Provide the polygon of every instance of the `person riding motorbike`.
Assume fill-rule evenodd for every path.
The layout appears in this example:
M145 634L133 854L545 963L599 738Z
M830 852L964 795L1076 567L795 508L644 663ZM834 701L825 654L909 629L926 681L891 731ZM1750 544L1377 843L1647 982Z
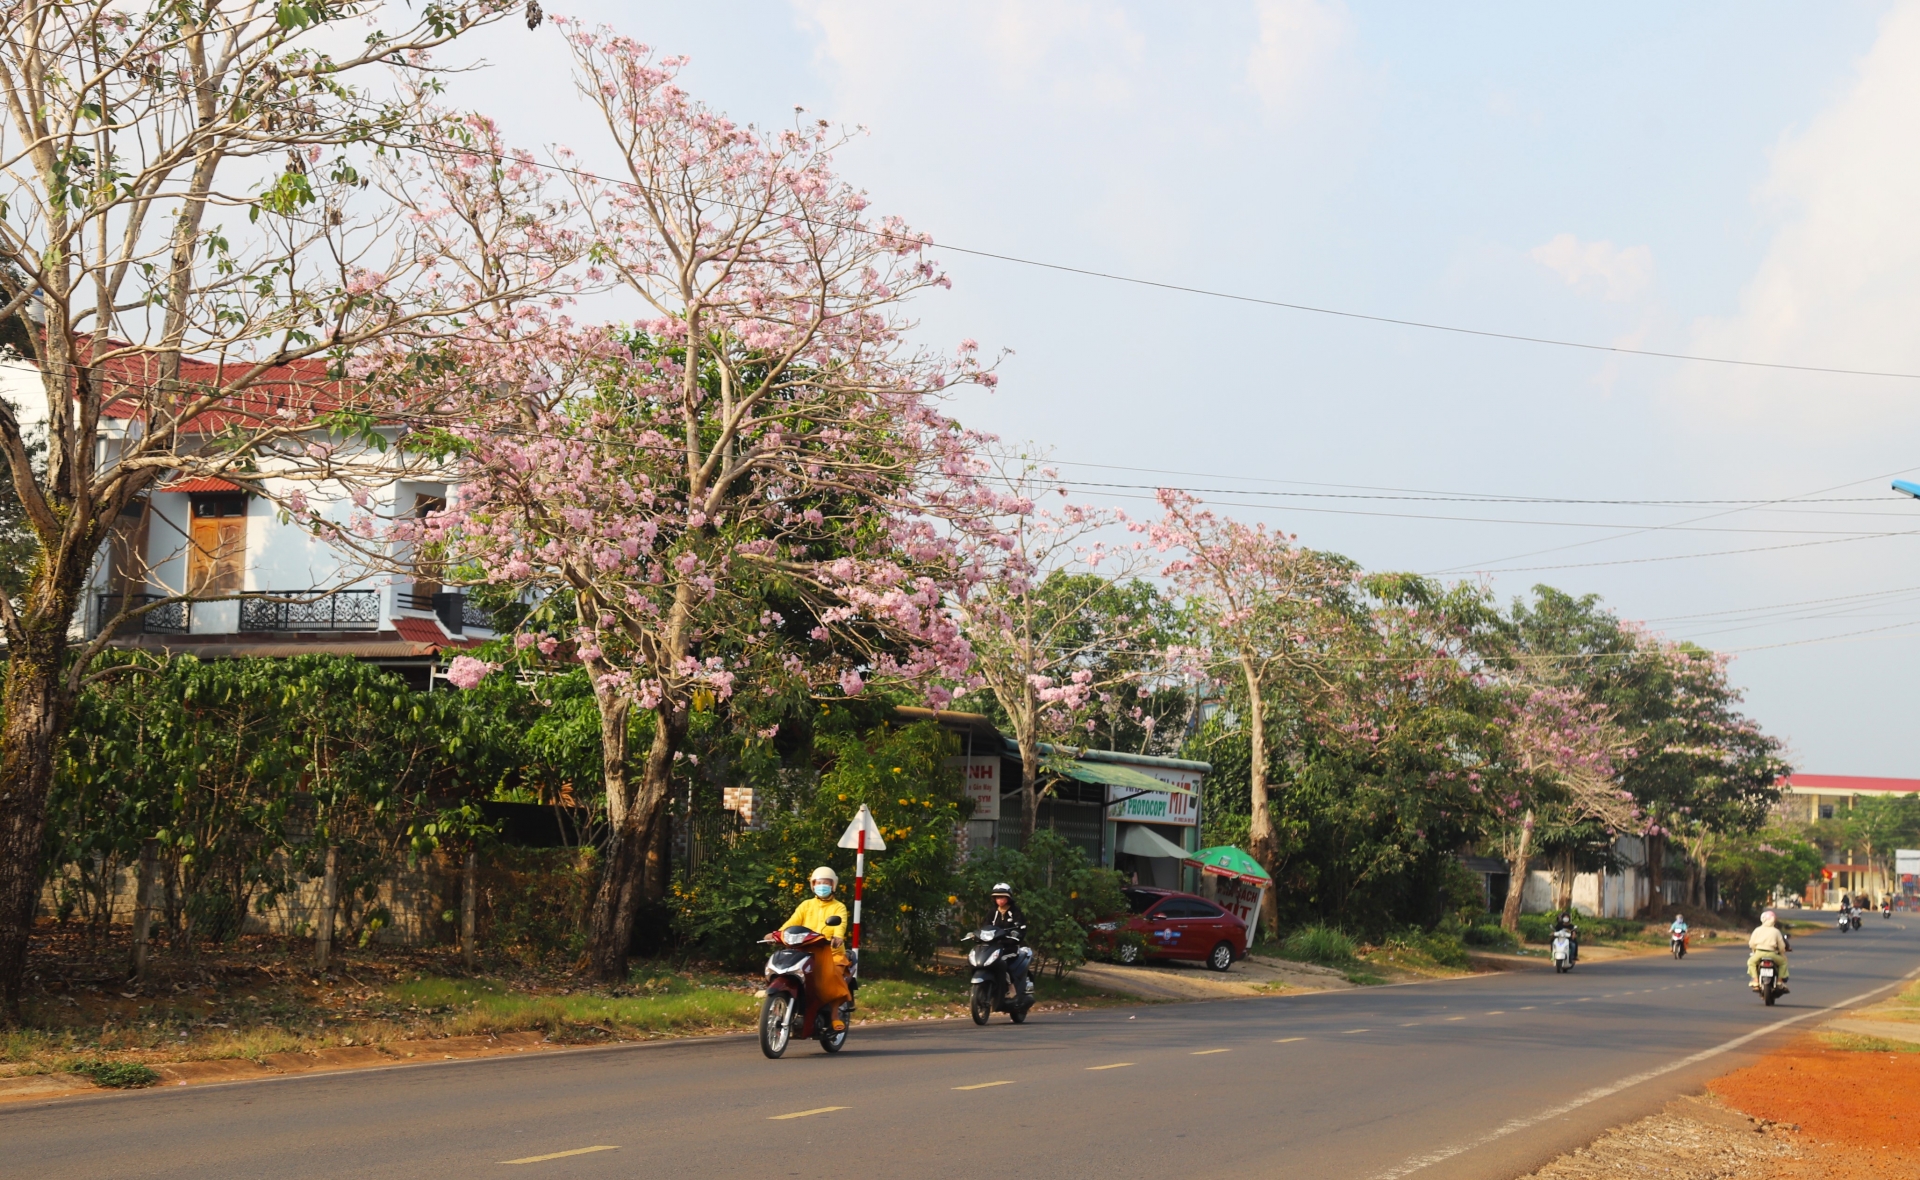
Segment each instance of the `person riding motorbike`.
M836 1033L846 1026L841 1014L841 1005L851 999L845 971L850 962L844 948L850 920L847 907L833 896L837 886L837 874L831 867L821 866L812 872L809 883L813 895L800 903L783 927L801 926L827 937L830 941L814 946L812 980L819 1002L831 1015L831 1027ZM837 916L838 923L830 926L826 920Z
M1750 954L1747 965L1751 990L1760 991L1757 969L1758 960L1764 956L1773 959L1777 966L1778 991L1784 992L1788 974L1788 955L1791 949L1786 931L1777 925L1777 914L1770 909L1761 914L1761 924L1749 937Z
M1556 915L1552 928L1553 932L1557 933L1563 930L1567 932L1569 937L1569 964L1577 963L1579 944L1578 926L1574 922L1572 912L1566 911Z
M1677 912L1673 916L1670 928L1670 936L1678 936L1684 938L1688 935L1690 928L1683 915Z
M1026 920L1013 902L1013 892L1010 885L1004 882L995 884L992 889L994 908L987 917L985 924L991 927L1009 927L1015 930L1020 943L1024 945L1026 925ZM1016 996L1024 996L1026 992L1026 965L1023 959L1015 955L1008 974Z

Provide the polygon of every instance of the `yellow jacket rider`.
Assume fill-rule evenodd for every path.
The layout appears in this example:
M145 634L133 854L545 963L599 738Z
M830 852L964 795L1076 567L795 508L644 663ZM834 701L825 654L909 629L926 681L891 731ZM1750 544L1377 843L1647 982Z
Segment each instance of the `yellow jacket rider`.
M847 906L833 896L837 886L837 873L829 866L821 866L811 873L810 886L813 895L800 903L782 927L801 926L827 936L832 942L816 946L813 951L813 987L822 1006L831 1014L832 1026L836 1032L845 1024L840 1007L851 999L843 969L850 963L843 949L850 922ZM826 920L831 917L839 917L839 923L830 927Z

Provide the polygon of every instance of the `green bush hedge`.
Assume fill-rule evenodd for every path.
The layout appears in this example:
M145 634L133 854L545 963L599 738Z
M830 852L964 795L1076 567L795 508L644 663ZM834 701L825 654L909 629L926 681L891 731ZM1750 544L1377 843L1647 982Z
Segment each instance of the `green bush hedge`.
M1468 946L1494 951L1512 953L1520 948L1520 939L1499 925L1489 923L1468 927L1462 933L1462 940Z
M1644 932L1646 923L1633 919L1597 918L1576 914L1574 918L1582 939L1589 940L1600 938L1613 939L1633 938ZM1519 920L1521 932L1527 942L1541 944L1550 943L1553 914L1522 914Z

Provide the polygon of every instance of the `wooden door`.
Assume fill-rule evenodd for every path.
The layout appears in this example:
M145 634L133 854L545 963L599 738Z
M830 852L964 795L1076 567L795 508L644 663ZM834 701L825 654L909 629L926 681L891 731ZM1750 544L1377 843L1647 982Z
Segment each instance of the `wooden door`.
M213 597L238 593L243 588L246 520L245 515L197 516L191 522L191 543L189 555L189 593L196 597Z

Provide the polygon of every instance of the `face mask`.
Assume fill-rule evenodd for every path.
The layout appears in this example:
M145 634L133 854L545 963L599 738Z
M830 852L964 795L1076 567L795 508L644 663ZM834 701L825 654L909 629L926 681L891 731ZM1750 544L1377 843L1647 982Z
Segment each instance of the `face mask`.
M814 894L818 897L824 899L830 897L834 890L832 885L825 883L817 883L812 886Z

